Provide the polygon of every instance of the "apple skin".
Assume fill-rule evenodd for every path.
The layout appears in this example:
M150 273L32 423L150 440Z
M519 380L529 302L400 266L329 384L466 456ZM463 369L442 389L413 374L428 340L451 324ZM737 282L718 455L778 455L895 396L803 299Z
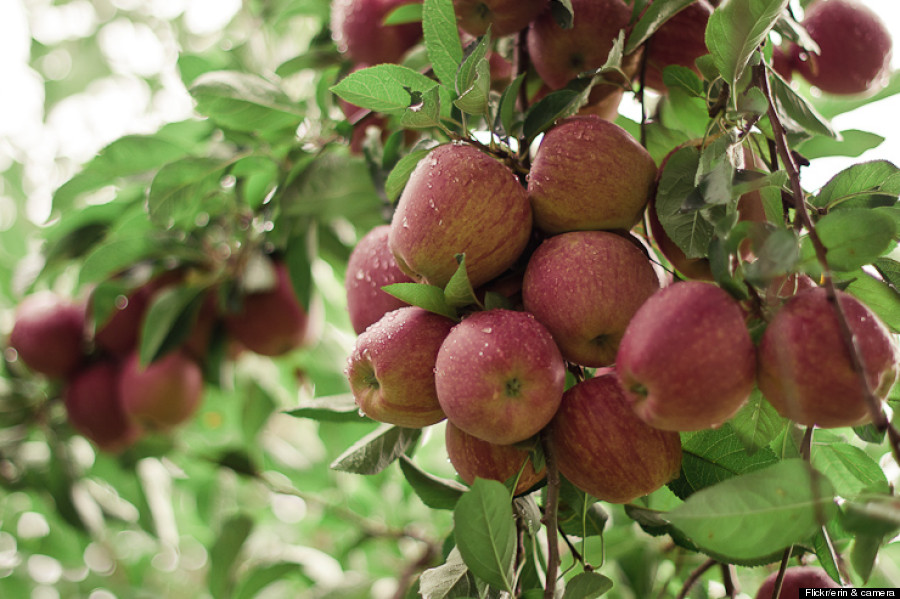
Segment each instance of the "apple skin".
M470 485L478 478L495 480L505 482L518 474L521 468L522 472L513 494L524 493L542 481L546 475L546 468L536 473L530 457L530 452L513 445L500 445L487 442L467 433L448 421L445 430L445 445L451 463L462 480Z
M361 238L350 254L345 279L345 288L350 322L358 336L370 325L378 321L384 314L409 304L385 292L380 288L391 284L412 281L399 267L388 245L389 225L385 224L374 228Z
M248 293L243 297L240 311L225 314L224 319L225 326L230 336L252 352L261 355L274 357L283 355L304 345L308 338L309 316L294 292L287 266L283 261L277 259L272 261L275 276L274 287L267 290Z
M422 38L421 22L387 26L383 25L384 18L397 7L410 3L415 0L333 0L331 7L331 27L332 35L340 52L355 62L374 64L399 62L404 54Z
M532 203L535 226L550 234L576 230L593 230L630 229L639 221L652 191L657 168L650 154L624 129L595 115L581 115L563 119L546 133L537 151L528 179L528 195Z
M687 281L674 284L659 291L647 300L635 314L625 331L616 360L616 369L626 393L637 415L651 426L665 430L694 431L718 426L736 413L749 397L756 380L756 350L751 340L740 304L726 292L714 284L698 281Z
M700 75L699 70L695 64L696 59L708 53L705 41L705 33L707 22L714 9L706 0L696 0L677 13L655 32L648 41L646 52L647 60L644 83L648 87L664 92L668 89L663 81L663 70L666 66L679 65L690 68Z
M523 29L547 7L549 0L453 0L454 9L460 29L474 36L484 35L490 26L492 39L516 33Z
M620 30L628 26L632 10L623 0L572 0L574 15L573 27L567 30L560 27L549 10L542 13L530 24L527 34L527 45L532 64L545 83L553 89L561 89L580 73L598 68L605 64L609 53Z
M64 390L63 399L67 412L68 420L74 429L90 440L101 450L112 453L118 453L134 444L143 434L142 429L126 413L122 404L119 386L119 368L113 361L105 360L87 366L72 377Z
M860 425L869 422L871 417L858 378L851 365L850 356L841 336L836 314L824 288L817 287L801 291L786 301L770 322L760 341L758 352L758 385L763 394L780 414L803 425L825 428ZM867 306L851 295L838 291L837 296L865 365L867 381L877 397L884 399L898 376L898 352L888 329Z
M515 263L527 245L531 234L532 214L526 191L512 171L502 163L470 145L453 143L437 147L421 160L413 171L399 200L391 225L389 244L400 268L415 280L444 288L458 267L455 254L464 253L470 282L477 287L500 275Z
M631 318L643 302L661 288L659 278L650 261L637 244L618 234L604 231L575 231L554 236L545 240L532 255L526 268L523 284L523 305L551 332L565 360L589 367L607 366L615 361L619 342Z
M19 359L33 371L54 379L65 379L72 375L83 362L85 354L85 329L86 313L84 305L69 300L50 291L41 291L25 297L16 308L14 325L9 337L9 346L15 349Z
M199 408L203 395L203 374L197 363L184 351L176 350L160 358L145 367L140 366L138 354L134 352L123 364L119 379L119 391L125 412L133 421L146 430L165 432L187 421Z
M540 431L551 419L559 406L565 383L565 363L551 335L530 313L499 309L472 313L452 329L438 352L435 368L435 380L438 399L448 419L465 432L490 443L507 445L523 441Z
M791 47L792 63L796 71L810 83L825 92L833 94L860 94L877 90L885 85L889 74L892 49L891 35L881 18L869 8L858 2L847 0L819 0L809 6L801 23L820 48L820 55L808 53L794 43Z
M626 503L652 492L678 476L680 470L682 455L680 436L677 432L659 430L648 425L635 415L613 369L604 368L596 371L593 378L578 383L565 392L559 409L547 429L548 443L556 458L560 472L577 487L599 499L613 503Z
M410 428L421 428L442 421L445 416L438 401L435 385L435 363L440 346L454 325L455 321L417 307L406 306L385 314L380 320L369 327L358 337L354 348L349 357L345 373L360 411L373 420Z
M800 588L841 588L823 569L810 566L794 566L786 569L782 583L780 598L789 599L801 596ZM773 594L778 571L774 571L766 578L755 595L755 599L774 599Z

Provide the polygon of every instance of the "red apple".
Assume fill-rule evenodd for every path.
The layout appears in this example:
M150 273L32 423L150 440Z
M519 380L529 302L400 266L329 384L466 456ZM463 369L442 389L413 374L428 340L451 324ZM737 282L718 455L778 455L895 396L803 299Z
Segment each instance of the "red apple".
M400 269L388 245L389 225L383 225L374 228L360 239L350 255L345 278L345 288L350 321L356 333L360 334L370 325L377 321L386 313L408 304L381 290L383 286L401 282L411 282L410 278Z
M547 7L549 0L453 0L454 7L458 25L464 31L475 36L483 35L490 29L493 38L501 37L515 33L523 29Z
M117 365L111 361L102 361L86 367L73 376L65 389L63 398L67 411L68 420L74 429L89 439L102 450L115 453L133 445L140 437L143 431L126 413L123 407L119 387L119 371Z
M524 306L551 332L565 360L589 367L606 366L614 362L621 337L631 318L644 301L660 288L659 278L647 257L637 244L618 234L602 231L575 231L547 238L531 256L526 269L522 289Z
M153 431L167 431L187 421L198 409L203 397L203 378L201 368L183 350L176 350L160 358L145 367L140 364L138 354L134 352L123 364L119 380L119 392L124 410L132 420L143 428Z
M709 53L705 41L706 26L714 7L705 0L696 0L677 13L659 28L646 43L646 68L644 82L646 86L663 92L667 89L663 81L663 69L668 66L679 65L691 68L699 75L699 70L694 63L697 58Z
M565 118L546 133L537 151L528 179L528 193L534 212L534 224L549 234L577 230L592 230L629 229L639 221L651 193L657 169L651 155L625 129L592 114Z
M530 452L512 445L500 445L487 442L466 433L448 420L445 431L445 443L450 462L463 481L471 485L476 478L489 479L504 482L521 473L514 494L519 494L529 490L545 478L546 470L535 472L530 456Z
M415 0L333 0L331 8L331 31L339 51L354 61L374 64L399 62L403 55L421 39L422 33L421 23L417 22L385 26L383 23L386 16L400 6L411 3Z
M574 385L564 395L559 410L549 425L547 433L550 449L555 455L560 472L574 485L598 499L614 503L626 503L652 492L676 477L680 470L682 455L680 437L677 432L660 430L649 426L636 416L622 389L613 369L604 368L596 371L594 377Z
M20 360L32 370L51 378L62 379L69 377L75 372L83 361L85 354L85 307L60 296L50 291L41 291L25 297L18 306L15 312L15 322L9 337L9 346L15 349Z
M287 266L282 260L272 260L271 265L274 276L271 288L250 292L243 296L240 309L236 312L226 314L223 321L230 336L252 352L267 356L280 356L300 347L306 342L309 322L308 314L296 296Z
M793 66L808 82L825 92L835 94L858 94L873 91L885 86L889 74L892 49L892 40L889 30L877 14L861 3L851 0L818 0L809 6L801 23L821 50L818 55L807 52L798 46L793 44L791 51Z
M801 588L817 588L834 589L841 588L823 569L810 566L795 566L786 569L784 575L779 596L782 599L791 599L801 596ZM754 599L776 599L773 594L778 571L775 571L766 578L756 594Z
M440 346L455 323L447 318L416 307L406 306L385 314L380 320L369 327L358 337L354 348L349 357L346 372L356 402L363 413L374 420L411 428L420 428L444 420L444 414L438 401L435 385L435 362Z
M421 160L412 173L401 195L391 225L389 245L401 269L416 280L444 287L458 267L455 254L465 254L468 275L473 287L477 287L500 275L516 262L526 246L531 234L532 216L527 194L517 178L507 166L471 145L453 143L437 147Z
M837 316L824 288L818 287L801 291L787 301L771 320L759 344L758 385L763 394L780 414L801 424L826 428L859 425L870 421L870 415L857 374L853 370L848 349L840 332ZM884 399L898 376L898 352L888 329L867 306L851 295L838 291L837 296L865 365L866 379L878 398Z
M565 382L565 364L551 335L530 313L497 309L473 313L452 329L438 352L435 368L435 380L438 399L448 419L465 432L491 443L506 445L525 440L540 431L552 418L560 402Z
M756 353L747 328L743 311L737 301L716 285L698 281L678 282L657 292L641 306L626 329L617 354L616 368L623 386L638 416L650 425L664 430L693 431L718 426L736 413L748 398L754 387L756 375Z

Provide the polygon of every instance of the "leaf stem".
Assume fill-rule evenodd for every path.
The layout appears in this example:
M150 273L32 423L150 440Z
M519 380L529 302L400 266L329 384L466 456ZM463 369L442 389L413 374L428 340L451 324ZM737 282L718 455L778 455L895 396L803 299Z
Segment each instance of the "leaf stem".
M684 583L676 599L685 599L693 586L697 583L704 573L717 564L717 560L710 558L693 571L690 574Z
M780 595L783 584L785 573L788 566L788 563L792 553L793 545L791 545L784 551L774 585L772 595L772 599L778 599Z
M557 530L558 524L557 516L560 485L560 477L556 457L549 444L546 433L541 433L541 440L546 462L547 474L547 491L542 522L547 531L547 545L548 551L544 599L554 599L557 575L560 561Z

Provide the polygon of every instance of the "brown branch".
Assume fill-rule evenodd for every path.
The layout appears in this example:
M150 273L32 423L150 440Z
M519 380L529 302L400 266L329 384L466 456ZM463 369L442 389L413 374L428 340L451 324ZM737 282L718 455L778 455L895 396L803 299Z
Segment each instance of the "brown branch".
M547 560L546 580L544 596L545 599L553 599L555 595L556 581L560 561L557 529L558 525L557 515L560 485L560 477L556 457L549 444L546 433L542 433L541 438L546 463L547 475L547 487L546 500L542 522L547 531L547 547L548 551Z
M723 584L726 596L732 599L735 599L739 591L738 587L735 583L735 575L734 566L731 564L721 563L720 565L722 572Z
M685 581L683 586L676 599L685 599L693 586L697 583L704 573L710 569L718 563L716 560L710 558L693 571L691 573Z
M788 566L788 563L792 553L793 545L787 548L786 548L783 554L778 573L775 580L772 595L772 599L778 599L780 595L786 570Z

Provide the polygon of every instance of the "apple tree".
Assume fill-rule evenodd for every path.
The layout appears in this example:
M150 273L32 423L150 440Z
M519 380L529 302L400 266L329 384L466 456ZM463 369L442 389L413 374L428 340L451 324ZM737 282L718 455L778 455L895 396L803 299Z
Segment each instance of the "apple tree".
M855 0L275 0L244 2L221 32L191 33L187 11L162 20L150 9L118 2L94 13L95 22L127 21L172 39L171 73L193 108L190 115L143 132L124 132L59 177L43 218L28 218L29 156L21 151L3 164L4 262L0 284L4 357L0 376L0 595L14 597L634 597L790 597L799 587L899 587L900 457L900 347L899 167L886 160L848 162L818 188L806 182L804 169L825 157L855 158L886 140L879 132L836 129L833 118L900 92L900 76L890 70L891 38L880 16ZM47 108L76 90L47 77ZM34 39L32 64L52 66L53 50ZM90 54L102 36L87 34L78 50ZM172 84L146 74L150 90Z

